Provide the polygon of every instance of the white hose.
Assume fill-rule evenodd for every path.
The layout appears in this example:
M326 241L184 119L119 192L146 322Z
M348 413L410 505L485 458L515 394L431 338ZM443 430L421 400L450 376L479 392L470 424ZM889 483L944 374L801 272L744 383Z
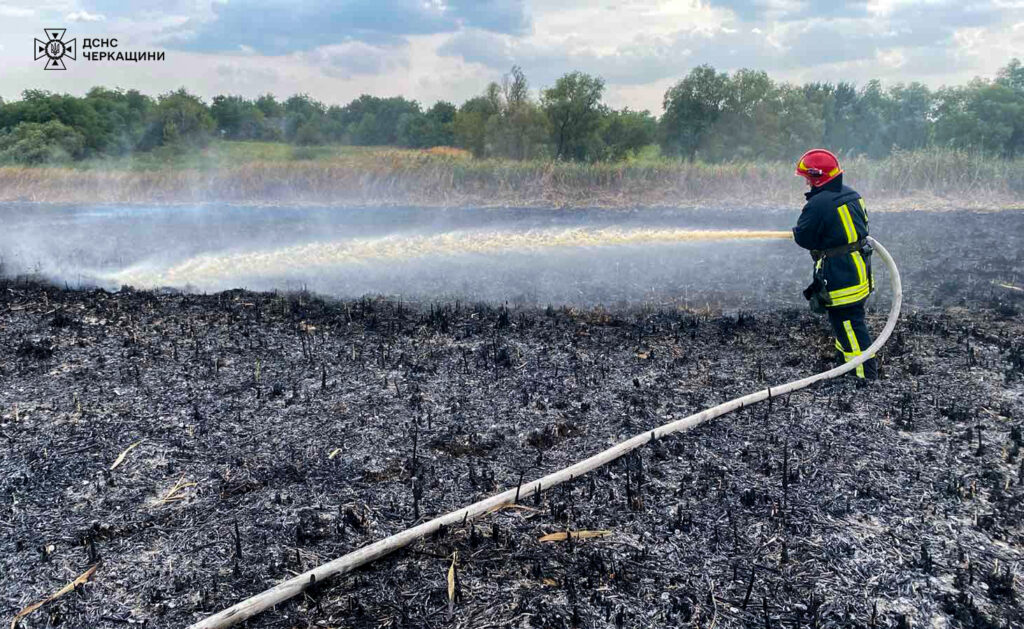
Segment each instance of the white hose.
M712 419L758 402L804 388L814 383L848 373L874 355L889 338L897 323L902 301L902 288L899 272L889 252L872 237L869 241L888 268L892 291L892 303L886 324L874 342L859 356L840 366L799 380L763 390L729 401L638 435L573 465L516 488L511 489L393 535L347 554L303 573L192 625L189 629L220 629L238 623L299 594L312 584L346 573L372 562L433 533L443 526L455 525L480 516L513 502L517 497L521 500L588 473L654 440L673 433L685 431Z

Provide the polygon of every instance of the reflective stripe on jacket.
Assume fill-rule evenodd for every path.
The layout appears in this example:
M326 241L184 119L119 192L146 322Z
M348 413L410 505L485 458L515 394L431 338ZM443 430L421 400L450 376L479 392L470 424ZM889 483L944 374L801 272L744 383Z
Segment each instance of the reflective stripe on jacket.
M807 202L793 231L795 242L807 250L825 250L856 242L868 236L868 219L864 201L856 191L842 184L841 177L806 194ZM815 264L823 272L825 287L832 302L827 306L836 307L854 304L867 298L871 290L871 277L870 258L863 256L858 250L844 255L819 259Z

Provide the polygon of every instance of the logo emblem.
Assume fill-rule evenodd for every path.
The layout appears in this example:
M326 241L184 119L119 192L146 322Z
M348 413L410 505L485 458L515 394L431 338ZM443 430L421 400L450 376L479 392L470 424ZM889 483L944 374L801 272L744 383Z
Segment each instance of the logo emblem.
M46 59L44 70L67 70L62 58L66 57L76 60L76 40L72 39L68 41L63 40L66 30L65 28L48 28L43 30L48 38L45 42L34 38L34 59L38 60L42 58Z

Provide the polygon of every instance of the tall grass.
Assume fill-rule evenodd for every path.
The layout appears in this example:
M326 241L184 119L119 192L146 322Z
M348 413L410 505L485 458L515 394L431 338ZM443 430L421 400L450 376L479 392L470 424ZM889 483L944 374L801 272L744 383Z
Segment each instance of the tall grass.
M547 161L474 160L459 150L417 150L330 148L306 150L263 143L224 143L215 156L184 156L181 161L156 167L125 164L76 168L0 168L0 201L159 203L224 202L241 203L367 205L617 207L717 205L766 206L798 204L803 187L789 162L690 163L658 158L618 163L589 164ZM877 208L898 207L940 208L945 207L1024 207L1024 160L994 160L954 149L896 153L882 160L852 159L844 162L847 180Z

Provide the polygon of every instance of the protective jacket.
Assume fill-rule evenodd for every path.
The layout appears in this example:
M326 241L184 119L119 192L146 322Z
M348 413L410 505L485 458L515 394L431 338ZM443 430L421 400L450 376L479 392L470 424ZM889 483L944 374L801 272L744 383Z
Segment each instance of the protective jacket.
M793 231L795 242L800 246L811 251L815 262L815 282L821 284L825 307L844 307L861 302L867 298L873 288L870 260L870 248L857 245L868 236L868 218L864 201L856 191L842 184L842 175L826 184L805 194L807 201Z

